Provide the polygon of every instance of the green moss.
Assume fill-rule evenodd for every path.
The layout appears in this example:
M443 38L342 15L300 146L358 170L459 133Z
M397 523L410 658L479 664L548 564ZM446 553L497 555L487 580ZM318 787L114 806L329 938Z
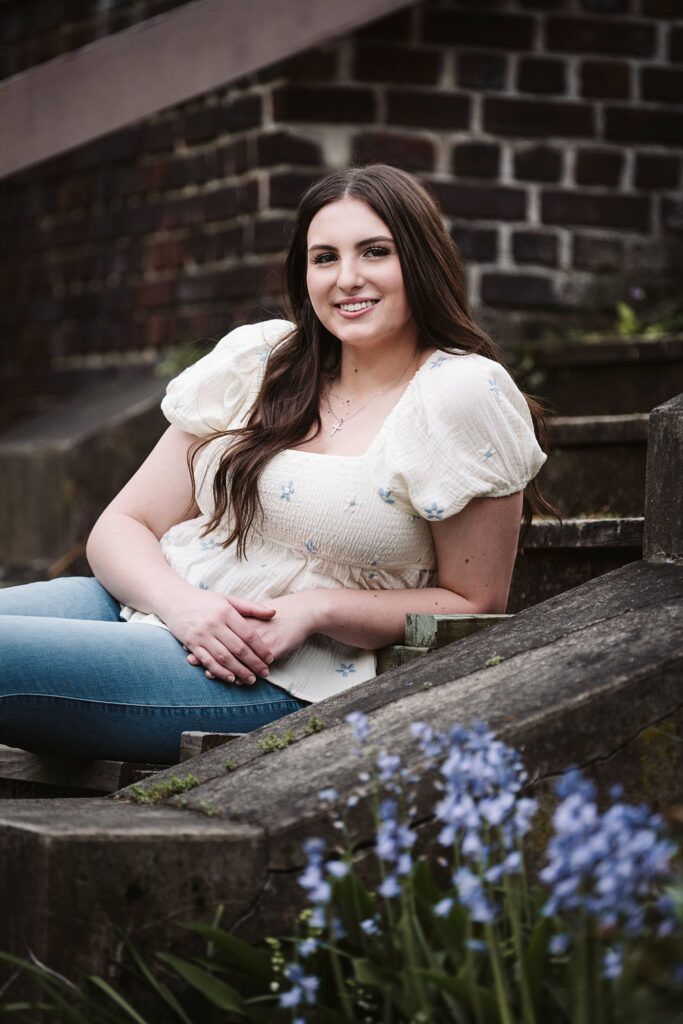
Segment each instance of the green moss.
M200 781L195 775L189 775L182 777L174 775L168 779L157 782L146 788L136 785L131 787L130 792L133 800L138 803L145 804L156 804L174 795L191 789L199 785Z
M309 720L304 728L303 733L305 735L310 735L321 731L325 729L325 724L321 719L316 716L312 716Z
M211 801L207 800L202 800L199 805L204 814L210 817L215 817L220 815L220 811Z
M280 737L273 733L271 733L259 741L257 745L262 752L269 753L287 747L297 740L292 730L288 730Z
M233 771L238 766L235 760L229 757L224 763L224 767L226 771Z
M488 658L484 663L484 667L493 667L501 663L505 660L502 656L495 655Z

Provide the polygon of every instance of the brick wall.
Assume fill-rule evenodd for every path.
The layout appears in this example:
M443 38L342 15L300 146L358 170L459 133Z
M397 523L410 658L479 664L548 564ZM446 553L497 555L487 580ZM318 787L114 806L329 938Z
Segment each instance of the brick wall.
M517 0L505 3L426 0L390 18L0 183L0 357L5 373L67 363L95 353L147 350L223 334L235 321L278 313L279 263L298 196L311 180L353 161L386 160L417 173L437 195L468 264L472 298L483 319L504 343L529 335L574 311L612 303L635 284L654 296L676 290L683 261L683 206L680 195L683 148L683 9L679 0ZM16 14L29 4L0 3L3 66L13 71L98 35L94 0L81 0L78 19L39 29ZM108 7L112 30L173 4L112 2Z

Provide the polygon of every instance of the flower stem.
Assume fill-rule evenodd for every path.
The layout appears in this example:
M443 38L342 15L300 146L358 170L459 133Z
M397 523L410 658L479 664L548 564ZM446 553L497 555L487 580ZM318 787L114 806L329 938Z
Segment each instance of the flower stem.
M504 877L504 886L509 922L510 920L519 972L522 1004L522 1013L524 1024L535 1024L535 1016L532 997L527 972L527 967L524 952L519 902L510 877L507 873Z
M515 1024L508 998L498 946L498 938L491 923L487 922L484 926L494 978L494 985L500 1014L501 1024Z

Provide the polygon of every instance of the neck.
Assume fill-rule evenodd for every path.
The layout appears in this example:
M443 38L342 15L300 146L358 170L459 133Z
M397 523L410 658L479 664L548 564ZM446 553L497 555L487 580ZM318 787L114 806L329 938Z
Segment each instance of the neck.
M417 367L422 352L414 344L393 348L391 352L364 351L356 349L349 351L342 345L341 363L339 375L335 382L335 389L347 395L365 395L396 384L404 383Z

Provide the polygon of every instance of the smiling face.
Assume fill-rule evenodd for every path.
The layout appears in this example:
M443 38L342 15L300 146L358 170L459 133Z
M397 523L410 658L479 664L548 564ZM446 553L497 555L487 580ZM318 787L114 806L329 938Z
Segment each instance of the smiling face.
M307 240L307 268L306 283L310 300L317 317L330 333L349 346L367 348L392 343L414 348L417 344L417 332L405 291L402 271L396 246L387 225L366 203L358 199L346 198L330 203L319 210L310 223Z

